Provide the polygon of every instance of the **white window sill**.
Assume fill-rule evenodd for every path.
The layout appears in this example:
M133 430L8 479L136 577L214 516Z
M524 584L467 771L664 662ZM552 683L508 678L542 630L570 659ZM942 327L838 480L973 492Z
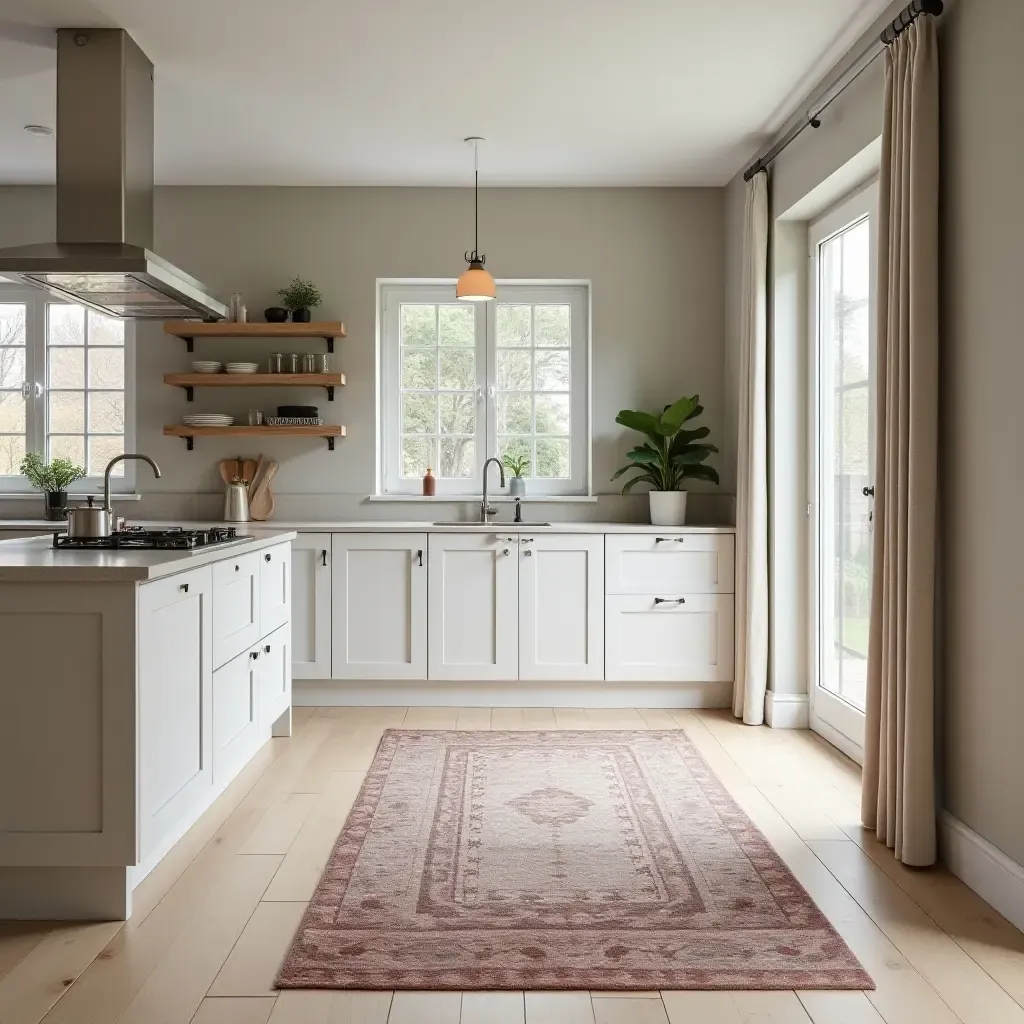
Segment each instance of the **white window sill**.
M22 491L16 492L8 492L0 491L0 502L11 500L29 500L43 502L43 492L35 491L26 492ZM68 502L77 501L85 501L90 497L95 498L102 498L102 490L85 493L72 492L68 494ZM137 493L111 493L112 502L121 501L136 501L141 500L142 495Z
M443 494L432 496L412 494L379 494L368 496L367 500L371 502L422 503L450 503L477 504L482 501L482 495L465 495ZM597 503L598 495L525 495L518 500L524 503ZM514 503L517 499L506 495L488 494L488 501L497 504L505 503L509 504Z

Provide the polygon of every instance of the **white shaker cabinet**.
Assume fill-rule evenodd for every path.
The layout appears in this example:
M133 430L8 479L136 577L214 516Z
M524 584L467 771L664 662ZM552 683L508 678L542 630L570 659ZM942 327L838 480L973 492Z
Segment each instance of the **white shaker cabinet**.
M523 680L564 680L575 681L604 680L604 537L599 535L550 535L536 537L520 536L518 547L519 574L518 625L519 647L519 678Z
M257 552L230 557L213 565L213 667L218 668L253 645L260 637L260 594L261 554Z
M291 627L287 622L261 641L258 663L259 687L259 721L261 735L271 731L274 735L290 735L290 725L292 662ZM281 731L274 731L275 724L286 713L290 715L279 727Z
M238 655L213 673L213 757L214 783L219 790L228 784L248 761L261 744L259 716L259 660L261 649L257 646Z
M427 672L427 535L422 533L393 534L355 533L333 535L332 553L332 679L425 679Z
M289 544L284 544L269 548L259 554L259 593L260 627L259 636L263 638L290 620L291 562Z
M519 672L518 599L518 544L515 537L483 531L478 533L452 534L431 534L429 542L429 678L439 680L516 680Z
M212 608L213 576L221 563L147 584L138 591L138 630L139 818L138 829L140 858L145 861L167 837L176 838L183 822L191 823L208 801L213 787L212 755Z
M292 608L291 631L292 669L294 677L300 679L330 679L332 675L331 639L332 619L332 538L330 533L298 534L291 546L291 600Z

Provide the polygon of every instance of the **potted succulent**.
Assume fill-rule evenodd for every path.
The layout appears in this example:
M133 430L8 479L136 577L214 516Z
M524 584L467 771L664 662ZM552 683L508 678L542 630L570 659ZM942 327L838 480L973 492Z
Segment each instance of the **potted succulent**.
M33 487L43 492L45 500L44 517L47 521L61 521L67 519L67 490L72 483L86 476L86 470L65 458L55 458L48 465L40 453L32 452L25 455L19 469Z
M297 323L308 323L311 319L311 311L321 304L322 296L320 292L312 282L295 277L287 287L278 291L284 307L291 311L291 321Z
M526 493L526 485L525 474L529 471L530 461L527 456L520 454L505 454L502 459L502 463L511 475L509 482L509 494L514 497L523 497Z
M616 479L631 471L637 471L637 475L626 482L621 493L626 495L639 483L650 483L650 514L652 525L680 526L685 524L687 493L683 486L687 479L703 479L719 484L718 471L705 463L709 456L719 450L712 444L700 442L710 434L709 428L703 426L684 430L683 426L701 415L703 408L699 403L699 396L695 395L666 406L660 415L623 409L616 418L616 422L645 435L648 441L627 453L629 464L618 470L611 479Z

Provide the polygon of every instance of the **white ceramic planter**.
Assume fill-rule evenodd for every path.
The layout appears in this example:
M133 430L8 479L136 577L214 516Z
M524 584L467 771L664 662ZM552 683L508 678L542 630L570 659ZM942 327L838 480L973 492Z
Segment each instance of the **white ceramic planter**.
M525 478L517 476L512 476L509 480L509 492L511 497L524 497L526 494L526 482Z
M652 525L663 526L685 526L687 491L661 491L653 490L649 492L650 504L650 517Z

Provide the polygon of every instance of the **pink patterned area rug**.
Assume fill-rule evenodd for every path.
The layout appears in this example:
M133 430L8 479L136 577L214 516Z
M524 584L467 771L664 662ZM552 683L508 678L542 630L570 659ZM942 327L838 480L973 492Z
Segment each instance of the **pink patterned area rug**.
M278 987L358 989L871 989L871 979L759 830L747 818L682 731L493 732L388 730L385 735L279 975Z

